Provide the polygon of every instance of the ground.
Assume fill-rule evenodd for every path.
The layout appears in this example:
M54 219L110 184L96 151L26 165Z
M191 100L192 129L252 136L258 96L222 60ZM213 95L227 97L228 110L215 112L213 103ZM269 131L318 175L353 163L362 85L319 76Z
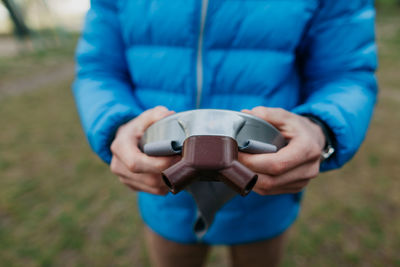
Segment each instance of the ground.
M0 116L1 120L0 143L0 266L150 266L143 243L142 223L137 212L135 194L123 187L102 162L90 151L81 130L70 90L72 78L72 47L51 50L44 53L30 53L14 57L0 57ZM377 26L380 54L380 68L378 74L380 89L379 101L365 142L354 159L341 170L323 174L309 185L304 199L302 213L292 229L283 266L400 266L400 168L398 152L400 145L400 9L382 7L379 13ZM211 253L208 266L226 266L226 250L222 247L216 247Z

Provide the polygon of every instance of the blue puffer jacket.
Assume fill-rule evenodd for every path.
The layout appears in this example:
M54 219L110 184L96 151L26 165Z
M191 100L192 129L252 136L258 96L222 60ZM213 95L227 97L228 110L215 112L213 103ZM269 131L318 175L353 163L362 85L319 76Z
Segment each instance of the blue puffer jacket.
M250 109L256 106L281 107L299 114L311 114L326 122L336 137L336 152L332 158L322 164L321 169L326 170L340 167L352 157L364 138L375 105L377 89L374 73L377 63L374 36L374 13L373 1L363 0L281 0L188 0L184 1L152 0L93 0L77 51L77 77L73 89L84 130L93 149L108 164L111 159L110 144L118 127L148 109L158 105L163 105L177 112L197 108L213 108L237 110ZM244 198L238 196L221 209L203 242L233 244L268 238L278 234L290 226L295 219L299 209L299 195L260 196L254 192ZM192 227L195 217L195 204L189 194L183 192L177 195L157 196L144 193L139 193L139 201L142 217L151 228L165 237L179 242L196 242Z

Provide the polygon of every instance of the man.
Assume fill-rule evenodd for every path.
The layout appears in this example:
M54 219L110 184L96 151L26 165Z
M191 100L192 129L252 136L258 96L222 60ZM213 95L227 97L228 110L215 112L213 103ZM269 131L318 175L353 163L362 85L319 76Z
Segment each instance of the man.
M324 171L340 167L354 155L365 136L376 99L377 88L374 76L376 65L376 48L374 40L374 9L372 1L359 0L349 1L308 0L278 1L250 1L198 0L186 1L94 0L87 16L84 30L77 52L78 65L74 93L84 129L92 148L111 168L121 182L139 193L139 203L141 214L147 226L147 238L153 265L158 266L202 266L209 244L230 244L232 263L236 266L275 266L279 263L286 231L297 217L302 191L311 179L316 177L320 169ZM254 191L244 198L238 196L225 205L218 213L212 226L201 240L197 240L191 228L197 215L195 204L189 193L168 194L159 173L177 161L177 157L150 157L140 152L137 146L138 140L149 125L170 114L196 108L214 108L243 111L262 118L277 127L289 141L288 145L275 154L241 155L238 160L260 175Z

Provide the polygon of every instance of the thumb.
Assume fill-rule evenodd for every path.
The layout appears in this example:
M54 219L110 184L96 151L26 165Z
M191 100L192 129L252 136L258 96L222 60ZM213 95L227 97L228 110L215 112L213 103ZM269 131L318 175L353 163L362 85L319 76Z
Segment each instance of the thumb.
M257 107L256 107L251 110L245 110L241 111L252 115L253 115L262 119L270 123L274 126L278 128L279 128L283 127L292 116L292 113L281 108L271 108L259 106Z
M143 132L146 129L152 124L160 120L165 117L166 117L175 113L174 111L169 111L166 107L162 106L158 106L156 107L145 111L138 117L136 122L137 122Z

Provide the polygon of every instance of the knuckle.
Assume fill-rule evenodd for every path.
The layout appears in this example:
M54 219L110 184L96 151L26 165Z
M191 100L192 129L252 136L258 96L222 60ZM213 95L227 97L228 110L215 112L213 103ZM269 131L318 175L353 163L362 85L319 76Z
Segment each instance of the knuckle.
M165 115L168 110L166 107L162 106L158 106L154 108L153 108L151 113L150 116L150 120L155 121L159 120L160 119Z
M116 154L117 150L117 145L118 147L117 142L115 139L111 144L110 149L112 153L112 154Z
M110 169L112 173L117 173L118 169L117 164L115 159L112 159L111 163L110 164Z
M272 188L273 188L274 184L274 183L273 179L263 178L265 179L261 179L259 180L260 182L260 188L261 190L266 192Z
M163 161L159 160L160 161L156 161L154 164L155 168L159 171L160 171L160 172L164 170L168 167L168 163L167 161Z
M254 169L255 165L254 167L254 161L250 159L252 158L250 154L246 154L246 153L239 152L239 161L246 166L251 169Z
M283 117L281 118L287 118L291 117L290 115L292 114L286 110L282 108L277 108L275 109L278 114L281 114L279 115Z
M313 159L319 159L321 154L322 149L321 149L317 143L312 143L314 144L310 146L310 157Z
M285 110L282 108L279 107L275 109L277 113L278 112L284 114L286 114L286 110Z
M156 177L151 177L148 179L146 179L146 184L151 187L159 187L162 185L161 181L162 183L161 179L157 179Z
M310 138L303 138L305 139L301 142L304 144L303 147L304 152L307 159L315 160L319 159L321 153L321 149L317 143L315 142Z
M137 172L139 168L137 163L136 160L132 160L128 163L128 167L127 165L129 171L133 172Z
M312 164L314 165L310 168L310 172L309 177L311 179L315 178L319 175L320 169L318 164Z
M271 163L270 170L271 174L274 175L279 175L283 173L286 170L287 164L288 166L287 162L283 161L278 161L280 162L276 162L272 164Z

